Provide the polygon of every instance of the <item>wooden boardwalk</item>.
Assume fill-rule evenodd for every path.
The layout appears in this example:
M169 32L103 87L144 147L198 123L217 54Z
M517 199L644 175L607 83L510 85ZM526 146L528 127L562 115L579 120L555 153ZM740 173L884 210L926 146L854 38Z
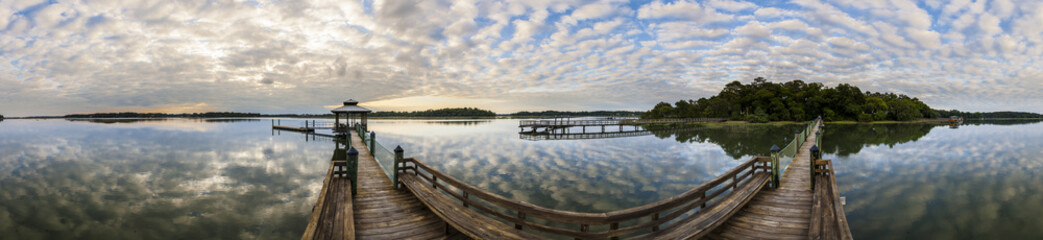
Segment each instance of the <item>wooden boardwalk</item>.
M818 141L815 131L822 124L816 120L815 125L805 129L809 132L780 178L777 188L768 186L778 171L778 155L752 158L710 181L679 195L641 206L604 213L583 213L548 209L494 194L467 184L435 169L416 159L396 156L395 167L405 190L394 190L393 184L355 130L350 131L352 144L358 152L356 195L352 196L350 178L337 178L337 164L344 164L344 149L335 152L323 189L303 239L540 239L552 236L579 239L611 239L624 238L649 239L851 239L829 160L816 160L814 191L812 189L812 146ZM787 147L788 154L793 154L793 148ZM800 138L788 146L796 146Z
M811 190L810 159L810 147L815 144L817 136L812 131L797 153L795 157L781 177L779 189L765 188L745 207L707 237L709 239L807 239L810 224L813 194ZM818 129L818 124L812 129Z
M354 216L356 236L359 239L440 239L446 236L445 222L429 210L410 192L395 190L390 179L380 167L356 132L352 130L351 144L359 153L357 194L354 198Z

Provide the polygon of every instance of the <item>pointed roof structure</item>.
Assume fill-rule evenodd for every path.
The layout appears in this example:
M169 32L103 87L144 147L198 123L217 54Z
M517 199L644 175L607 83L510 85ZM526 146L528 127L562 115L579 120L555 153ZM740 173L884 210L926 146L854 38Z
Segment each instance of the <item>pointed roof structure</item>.
M336 113L369 113L373 111L363 107L358 106L358 101L352 99L343 102L343 106L335 109L331 110L331 112Z

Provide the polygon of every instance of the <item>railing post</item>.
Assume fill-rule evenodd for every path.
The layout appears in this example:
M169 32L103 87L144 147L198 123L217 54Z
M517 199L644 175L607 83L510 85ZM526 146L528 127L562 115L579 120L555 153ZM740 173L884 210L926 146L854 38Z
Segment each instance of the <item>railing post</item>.
M781 150L777 145L773 145L770 149L771 165L771 179L772 187L776 190L779 186L779 151Z
M817 162L820 156L819 155L820 150L817 145L813 145L810 149L811 168L810 175L811 178L810 181L811 190L814 191L815 182L816 174L816 170L818 169Z
M375 132L370 132L369 142L369 146L368 146L370 151L370 155L375 157Z
M395 155L393 167L394 170L392 174L393 174L394 186L395 189L401 189L400 185L401 185L400 181L398 176L399 168L403 161L404 151L401 147L402 146L397 146L394 150Z
M353 196L357 194L357 184L358 176L357 178L358 166L358 151L354 148L350 148L347 153L347 163L349 179L351 180L351 190Z
M821 135L821 130L816 130L816 142L815 140L816 144L817 145L821 145L821 138L822 140L820 133Z

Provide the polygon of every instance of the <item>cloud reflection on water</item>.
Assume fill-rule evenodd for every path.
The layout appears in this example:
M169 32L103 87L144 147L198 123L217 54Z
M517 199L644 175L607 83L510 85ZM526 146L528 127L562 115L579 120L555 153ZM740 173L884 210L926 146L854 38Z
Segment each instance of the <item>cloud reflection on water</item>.
M824 158L833 158L837 171L839 187L849 204L845 207L852 230L856 237L875 239L1033 239L1043 235L1043 220L1038 215L1043 212L1043 171L1043 158L1040 154L1043 143L1043 126L1037 122L1029 125L974 125L951 129L944 126L935 127L924 137L898 144L865 143L858 147L858 151L840 150L850 155L827 154ZM860 132L850 127L839 127L830 130L832 135L847 135ZM832 139L851 139L844 136L836 136Z
M43 121L10 121L0 127L0 181L0 231L12 239L285 239L300 237L321 182L332 144L303 144L294 138L266 136L259 125L211 125L202 133L193 128L171 128L132 124L108 125L73 123L56 120ZM184 125L205 125L198 122L189 122Z
M678 142L671 138L663 139L652 136L574 141L526 141L517 138L517 120L495 120L488 124L467 127L426 125L419 121L375 121L370 128L377 132L379 141L389 146L402 145L407 155L415 157L467 183L512 198L550 208L586 212L604 212L642 205L679 194L703 183L738 164L737 158L730 156L718 145L706 142ZM742 156L743 161L749 156Z

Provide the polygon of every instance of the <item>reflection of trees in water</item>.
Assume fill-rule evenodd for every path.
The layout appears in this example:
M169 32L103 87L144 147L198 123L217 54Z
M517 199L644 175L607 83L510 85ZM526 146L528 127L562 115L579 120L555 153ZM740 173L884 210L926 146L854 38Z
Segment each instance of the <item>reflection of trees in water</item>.
M877 145L885 145L892 148L897 144L912 142L917 140L926 135L934 128L948 126L944 125L921 123L899 123L897 124L827 124L820 147L824 153L836 154L843 157L857 153L865 147Z
M768 125L760 125L752 124L750 125L710 125L700 128L695 128L678 131L671 127L661 126L651 126L647 128L657 137L663 139L670 138L683 143L706 142L715 144L721 147L729 157L739 159L744 156L767 156L772 145L783 147L793 139L795 131L803 128L804 124Z
M781 125L713 125L706 127L679 131L673 128L662 126L649 128L655 136L662 139L671 138L681 143L706 142L718 145L730 156L737 159L745 156L768 155L771 145L777 145L782 148L793 139L795 130L800 130L805 125L799 124ZM916 140L926 135L932 128L946 125L919 123L879 124L827 124L821 146L824 152L845 156L859 152L864 146L883 145L891 146Z
M1032 124L1036 123L1043 122L1043 120L985 120L984 121L980 120L969 119L964 121L963 125L1017 125Z

